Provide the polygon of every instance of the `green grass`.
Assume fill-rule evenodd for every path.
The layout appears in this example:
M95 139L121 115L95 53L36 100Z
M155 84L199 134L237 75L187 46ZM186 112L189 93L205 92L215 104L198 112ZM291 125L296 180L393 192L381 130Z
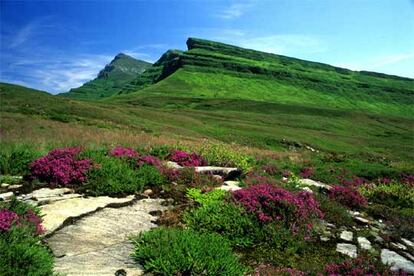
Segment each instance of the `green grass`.
M71 98L92 100L107 97L116 94L125 85L135 78L136 75L141 73L152 65L147 62L135 59L125 54L119 54L102 70L101 70L96 78L86 83L80 87L72 89L69 92L60 94L61 96Z
M2 99L1 114L1 126L4 132L2 142L14 143L16 128L23 127L27 120L59 122L59 126L52 126L49 122L47 128L37 129L35 133L49 133L56 128L70 127L91 129L96 128L113 133L125 131L132 135L139 135L143 133L154 136L167 136L177 140L188 138L199 140L206 138L258 148L282 151L286 149L281 139L300 142L320 150L351 154L366 153L375 154L412 168L412 160L414 156L414 147L412 143L414 120L410 118L356 111L328 108L237 99L213 99L182 97L163 95L128 95L120 96L110 102L84 102L56 97L18 86L4 84L0 86L0 95ZM26 133L19 133L17 139L24 139ZM50 137L51 142L56 138ZM79 137L73 137L74 141Z

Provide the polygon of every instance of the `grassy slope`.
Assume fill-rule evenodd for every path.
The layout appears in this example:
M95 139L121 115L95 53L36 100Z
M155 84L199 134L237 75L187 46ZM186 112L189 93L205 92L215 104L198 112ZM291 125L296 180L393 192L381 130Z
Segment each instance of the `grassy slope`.
M66 93L60 94L62 96L70 98L83 99L97 99L107 97L116 94L119 90L136 77L136 75L141 73L152 65L147 62L135 59L125 54L118 54L111 63L106 66L98 75L97 78L86 83L80 87L73 89Z
M356 72L323 64L254 51L218 43L195 39L190 39L188 43L190 50L180 54L178 61L164 62L164 66L155 66L149 71L156 72L163 72L163 76L157 79L151 76L149 82L156 80L156 84L148 87L142 77L137 77L135 90L131 85L120 93L130 95L124 98L127 102L142 94L188 97L239 99L291 104L379 113L414 118L414 112L414 80L410 79L368 72Z
M144 133L154 136L168 137L174 140L208 138L266 149L283 150L284 146L280 143L281 139L286 139L301 142L323 150L352 153L366 152L383 155L395 161L408 161L414 157L414 147L412 140L413 120L405 118L302 106L233 99L209 99L143 95L135 97L129 104L88 102L65 99L44 94L18 86L2 84L0 88L2 101L1 126L4 130L3 142L11 142L27 138L32 139L36 136L48 136L52 132L59 132L55 128L69 127L74 128L96 128L115 133L132 136ZM24 122L29 120L47 122L37 129L30 128L30 138L25 131L16 134L16 127L27 128ZM112 143L118 144L121 140L113 140ZM56 137L49 137L51 143ZM52 121L62 123L57 126ZM80 137L70 137L75 140Z

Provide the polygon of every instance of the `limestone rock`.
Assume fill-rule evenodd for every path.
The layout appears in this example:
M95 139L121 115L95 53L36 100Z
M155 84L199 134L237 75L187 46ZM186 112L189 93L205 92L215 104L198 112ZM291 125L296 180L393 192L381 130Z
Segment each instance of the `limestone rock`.
M357 256L357 248L355 245L346 243L338 243L336 249L336 251L345 255L347 255L353 258L356 258Z
M353 233L350 231L342 231L340 235L340 238L343 240L348 241L352 241L353 239Z
M15 185L10 185L8 186L8 190L17 190L23 187L23 185L19 184L13 184Z
M321 188L326 190L330 190L331 188L331 186L318 181L315 181L311 179L300 179L299 181L301 185L310 186Z
M414 242L411 241L407 239L403 238L401 238L402 242L406 244L406 245L414 248Z
M60 188L54 189L46 188L43 188L36 190L31 193L32 197L36 199L60 196L64 194L71 193L72 191L71 189L67 188Z
M407 250L407 247L404 245L400 243L397 243L391 242L391 246L392 245L397 248L403 250Z
M240 183L237 181L225 181L222 186L221 186L216 189L219 189L227 191L235 191L241 189L239 186Z
M157 218L150 214L168 208L161 205L162 199L143 199L131 205L118 208L106 208L84 217L72 224L57 231L50 237L46 240L56 257L55 266L55 272L60 274L71 275L115 275L116 271L123 270L129 275L141 275L144 273L143 268L134 262L130 255L133 250L133 246L128 239L128 237L150 229L157 226L152 222Z
M367 238L363 237L358 237L357 239L359 246L363 249L367 250L371 250L372 248L370 241Z
M7 188L11 185L7 183L6 183L2 183L0 186L2 188Z
M10 200L14 195L14 193L12 192L8 192L0 194L0 201L2 200L7 201L5 200Z
M392 265L391 266L391 270L396 271L400 270L401 269L405 272L410 273L414 273L414 263L408 260L402 256L395 252L388 249L382 249L381 252L381 259L384 264Z
M75 218L92 212L112 204L124 204L132 201L135 197L131 196L124 198L113 198L105 196L100 197L82 198L74 198L62 200L53 202L53 203L41 206L41 211L44 215L43 220L43 224L46 229L46 234L50 234L63 225L65 221L71 218Z
M215 175L219 175L225 178L226 179L233 179L241 175L241 171L237 168L218 167L214 166L198 166L200 167L195 167L195 171L199 173L206 173Z
M183 168L183 167L179 165L175 162L171 161L166 161L165 163L164 161L164 166L170 169L179 169Z

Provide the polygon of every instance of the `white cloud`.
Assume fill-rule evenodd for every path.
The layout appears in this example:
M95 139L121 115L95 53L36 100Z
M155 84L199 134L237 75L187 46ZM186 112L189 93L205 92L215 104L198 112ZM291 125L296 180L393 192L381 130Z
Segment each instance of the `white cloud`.
M231 5L222 9L214 14L214 16L222 19L229 20L235 19L240 17L244 14L253 6L252 3L235 3Z

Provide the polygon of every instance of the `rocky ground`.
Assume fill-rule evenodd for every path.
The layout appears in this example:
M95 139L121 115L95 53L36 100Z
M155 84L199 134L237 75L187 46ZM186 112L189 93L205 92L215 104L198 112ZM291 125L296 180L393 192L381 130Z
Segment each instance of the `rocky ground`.
M159 214L168 208L163 199L146 198L142 199L131 196L116 198L104 196L98 197L86 197L67 188L61 188L55 189L43 188L24 194L19 192L19 186L2 184L2 192L0 196L1 200L7 200L16 194L19 199L40 207L42 212L46 230L45 241L51 249L56 259L55 272L67 275L142 275L144 271L140 265L136 264L130 256L134 248L127 237L150 229L157 226L155 222ZM383 263L391 265L394 270L402 269L414 275L414 241L399 236L385 242L381 236L390 234L382 221L373 219L362 213L350 211L357 224L351 227L337 227L333 224L322 221L319 229L321 242L336 242L336 251L354 258L364 250L375 251L380 255ZM303 179L299 180L304 190L313 191L309 188L330 189L329 185L309 179ZM230 174L235 173L234 169L228 168L210 167L208 168L199 168L198 171L210 171L225 178ZM239 182L228 180L219 188L230 191L240 189Z

